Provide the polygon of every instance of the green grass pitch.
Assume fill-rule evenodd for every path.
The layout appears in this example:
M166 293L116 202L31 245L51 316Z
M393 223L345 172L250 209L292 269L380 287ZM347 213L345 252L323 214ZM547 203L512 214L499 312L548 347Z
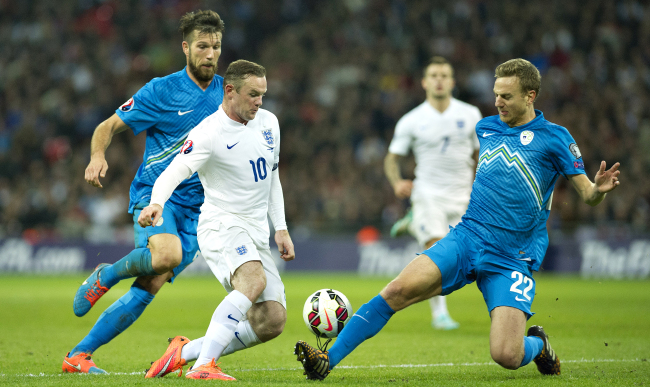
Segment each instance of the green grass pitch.
M323 383L333 385L421 385L466 386L507 384L511 386L548 385L593 386L650 385L650 281L589 280L541 274L536 276L537 294L532 308L537 313L528 323L542 325L550 335L553 347L562 360L562 375L558 377L541 376L533 363L516 371L508 371L494 364L489 355L489 319L481 294L472 284L448 297L449 310L462 327L454 331L442 332L431 329L428 303L421 303L397 314L378 335L363 344L337 367ZM94 361L110 375L61 374L62 357L87 333L101 312L128 289L130 281L122 282L104 296L86 317L78 318L72 312L72 296L85 277L0 276L0 385L25 386L142 386L216 383L188 380L171 374L162 379L144 380L142 371L165 351L168 336L183 335L193 338L203 336L214 310L226 293L213 276L198 277L182 276L172 285L166 285L140 319L124 333L94 354ZM360 277L351 274L329 273L291 273L284 275L288 305L288 321L284 333L274 341L222 358L221 365L224 371L236 377L239 385L291 385L304 386L319 382L306 381L292 351L296 340L303 339L315 344L315 337L305 327L301 314L306 297L319 288L332 287L345 293L355 309L379 292L389 279Z

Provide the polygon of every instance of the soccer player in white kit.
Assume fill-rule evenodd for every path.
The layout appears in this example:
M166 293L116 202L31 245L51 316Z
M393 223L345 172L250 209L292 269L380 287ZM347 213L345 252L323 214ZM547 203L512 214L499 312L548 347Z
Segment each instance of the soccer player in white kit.
M451 227L457 224L466 210L469 202L479 145L475 132L475 124L483 118L478 108L453 98L452 91L455 85L452 66L444 57L434 56L425 68L421 85L426 93L426 100L401 118L398 122L384 164L385 173L398 199L411 198L412 210L391 228L391 236L397 236L408 232L414 236L422 247L427 249L445 236ZM459 328L459 324L450 317L444 295L429 299L432 311L432 324L434 328L446 330ZM402 157L407 155L413 149L416 164L414 181L402 178L399 162Z
M267 85L265 68L249 61L239 60L231 63L225 74L223 103L216 113L209 116L192 130L176 158L160 176L154 185L150 205L143 210L138 220L143 227L158 224L165 203L180 182L197 172L205 191L205 201L201 208L197 234L200 249L209 266L228 293L214 313L204 338L191 341L181 335L174 338L162 358L153 363L146 377L162 377L196 359L196 363L186 374L186 378L235 380L223 372L216 363L220 356L273 339L282 332L286 319L286 301L283 284L270 252L268 214L276 231L275 240L283 260L289 261L295 258L294 247L286 227L282 189L277 169L279 158L280 136L278 120L274 114L260 108Z

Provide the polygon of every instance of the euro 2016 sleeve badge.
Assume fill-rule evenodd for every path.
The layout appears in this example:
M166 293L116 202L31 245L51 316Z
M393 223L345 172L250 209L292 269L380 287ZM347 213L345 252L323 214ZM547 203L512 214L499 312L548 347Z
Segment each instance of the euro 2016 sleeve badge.
M274 139L272 131L272 129L263 129L262 131L262 135L268 146L274 146Z

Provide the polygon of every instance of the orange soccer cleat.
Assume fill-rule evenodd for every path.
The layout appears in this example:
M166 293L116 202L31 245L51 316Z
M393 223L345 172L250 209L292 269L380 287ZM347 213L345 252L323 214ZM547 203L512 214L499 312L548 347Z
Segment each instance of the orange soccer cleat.
M233 377L224 373L219 366L215 363L215 359L213 359L208 363L203 365L189 370L186 375L186 378L193 379L215 379L227 381L233 381L237 380Z
M62 366L62 371L65 373L78 373L101 374L106 374L106 371L98 368L91 358L92 354L84 353L83 352L71 357L70 358L70 353L66 354Z
M183 372L183 367L188 364L185 359L181 358L182 347L191 341L187 338L182 336L176 336L176 337L168 339L169 345L163 356L159 359L152 363L151 367L146 371L145 378L149 378L162 377L170 373L180 369L179 378Z

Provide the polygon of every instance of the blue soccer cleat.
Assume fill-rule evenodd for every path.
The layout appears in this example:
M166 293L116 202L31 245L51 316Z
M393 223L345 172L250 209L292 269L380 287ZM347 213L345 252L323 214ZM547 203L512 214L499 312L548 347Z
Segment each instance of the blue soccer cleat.
M75 315L80 317L85 315L92 307L110 288L101 285L100 280L100 275L101 271L104 267L109 266L109 264L103 263L97 266L93 272L82 284L77 291L75 295L73 307Z

